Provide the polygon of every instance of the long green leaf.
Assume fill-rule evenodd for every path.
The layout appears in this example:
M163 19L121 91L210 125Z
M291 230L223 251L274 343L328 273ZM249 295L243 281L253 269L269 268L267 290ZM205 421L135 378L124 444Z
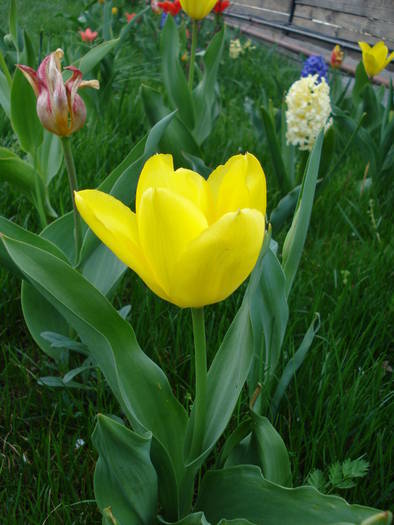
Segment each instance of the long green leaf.
M174 20L172 16L168 16L162 32L161 39L162 68L163 80L166 89L167 95L174 109L178 109L180 117L190 131L194 128L195 119L194 102L179 60L179 37L177 28Z
M158 498L158 492L157 475L150 458L151 435L141 436L130 430L116 421L103 415L98 415L97 424L93 434L93 442L99 454L94 477L94 486L96 501L101 511L109 507L119 525L136 525L153 523L156 515Z
M19 69L16 69L13 79L10 98L11 102L11 123L23 150L29 153L34 157L36 148L40 145L43 139L43 128L38 118L36 110L36 97L32 88Z
M119 39L113 39L104 42L96 46L91 49L82 57L73 64L80 69L83 75L87 74L109 53L114 50L118 43L119 43Z
M274 395L272 401L272 412L274 416L277 412L279 405L288 386L288 385L295 374L302 364L311 346L315 336L320 327L320 318L319 314L315 314L315 316L305 335L301 344L295 354L288 362L279 381Z
M193 96L195 108L199 108L196 112L196 122L193 134L200 146L208 137L212 130L214 121L218 114L219 110L216 91L217 76L220 62L223 52L225 37L225 29L223 28L212 40L204 55L204 71L202 79L193 92Z
M11 186L27 195L30 199L34 200L37 187L41 192L43 196L45 192L44 187L39 175L31 165L21 159L14 153L10 150L0 147L0 181L7 181Z
M249 398L251 398L259 382L263 387L265 396L259 396L255 404L255 411L261 414L263 402L269 396L271 379L275 377L276 369L280 358L282 346L288 322L289 312L286 295L286 282L284 273L278 259L271 249L268 250L261 262L261 278L258 286L251 297L252 326L254 345L254 356L248 379Z
M292 224L284 242L282 257L282 264L286 279L286 294L289 295L301 258L308 230L313 204L319 169L321 153L324 136L323 130L318 137L309 158L303 179L302 186Z
M101 369L112 390L136 431L143 433L150 429L154 437L152 448L152 457L159 476L162 504L170 516L177 512L180 487L184 474L183 447L187 416L184 409L175 398L167 379L161 369L144 354L138 345L133 329L117 312L103 295L78 272L59 259L29 244L3 237L3 242L10 257L36 289L53 305L76 331Z
M360 525L362 521L377 516L379 511L371 508L348 504L344 499L336 496L329 496L319 493L314 487L300 487L292 489L282 487L264 479L259 468L250 465L208 472L204 477L197 505L197 510L203 511L210 522L217 523L221 518L232 519L245 518L258 525L332 525L342 522ZM388 525L391 521L391 514L387 513L383 522Z
M8 118L10 118L11 114L10 97L10 86L5 75L0 70L0 104Z
M273 120L267 110L263 107L261 107L261 113L268 142L270 151L272 156L272 162L277 180L282 192L289 191L291 188L291 181L290 181L282 158L280 144L279 144Z

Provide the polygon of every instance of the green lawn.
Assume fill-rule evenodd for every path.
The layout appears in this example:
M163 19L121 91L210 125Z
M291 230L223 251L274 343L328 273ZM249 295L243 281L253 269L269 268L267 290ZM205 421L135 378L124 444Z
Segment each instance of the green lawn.
M391 290L393 252L392 189L375 188L360 195L358 186L365 169L354 150L323 191L317 195L305 250L290 301L291 315L284 348L288 357L297 348L315 312L321 313L321 327L306 360L284 398L275 424L290 451L295 484L303 483L312 469L324 469L336 462L362 457L371 464L367 476L359 479L355 488L339 491L348 501L384 508L391 504L393 455L392 424L394 415L392 393L392 366L393 298ZM36 384L39 377L60 374L53 363L34 344L25 325L21 309L19 280L0 268L0 365L0 524L87 524L102 523L93 496L93 475L96 457L90 438L98 412L122 415L99 372L92 372L83 379L87 389L55 389ZM117 165L148 128L139 94L141 82L156 86L160 77L160 63L151 55L157 48L157 39L150 28L139 27L144 39L137 34L125 46L114 82L114 90L105 112L89 119L84 129L72 138L80 187L94 187ZM202 150L208 166L216 166L238 151L251 151L261 160L267 177L269 210L278 201L278 194L266 144L261 143L244 109L245 96L258 100L263 86L277 107L283 94L300 74L300 64L265 46L257 44L257 48L234 61L225 53L219 76L222 108L212 136ZM187 404L190 397L192 332L189 312L172 307L152 295L130 270L125 277L114 301L117 307L132 304L130 318L142 348L162 366L181 402ZM21 15L20 23L38 39L37 32L44 29L44 49L53 41L60 45L64 40L76 50L80 46L75 18L56 17L56 13L77 15L80 2L68 0L44 1L23 0L17 2ZM33 231L38 231L37 217L27 200L3 183L0 190L0 213ZM214 353L240 301L241 293L236 293L229 301L207 308L207 336L210 355ZM65 174L53 180L51 191L55 208L63 213L71 208ZM6 117L0 113L0 145L18 149ZM5 20L7 1L0 4L0 19ZM240 404L237 418L242 418L243 408Z

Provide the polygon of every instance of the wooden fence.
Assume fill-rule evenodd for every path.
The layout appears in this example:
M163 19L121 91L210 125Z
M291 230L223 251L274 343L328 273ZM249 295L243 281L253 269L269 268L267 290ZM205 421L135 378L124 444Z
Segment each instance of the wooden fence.
M267 23L273 29L280 30L281 25L310 34L312 38L326 37L356 45L359 40L372 44L383 39L390 50L394 49L394 0L256 0L233 0L229 11L229 15L252 18L257 22Z

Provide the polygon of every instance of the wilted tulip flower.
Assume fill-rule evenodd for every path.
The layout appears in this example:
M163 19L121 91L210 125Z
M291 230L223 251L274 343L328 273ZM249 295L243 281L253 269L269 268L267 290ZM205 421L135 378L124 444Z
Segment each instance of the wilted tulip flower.
M182 8L187 14L191 19L197 20L205 18L211 11L214 7L217 1L218 0L180 0Z
M93 31L88 27L85 31L81 31L79 32L81 36L82 41L88 42L92 42L93 41L97 38L99 32Z
M129 23L136 17L136 13L130 13L126 12L125 14L127 21L127 23Z
M233 293L250 274L257 260L264 238L266 203L266 183L264 173L258 160L251 154L233 156L225 165L215 169L207 180L191 170L181 169L174 171L172 156L160 154L152 157L146 162L139 179L136 196L136 213L108 194L95 190L78 191L75 195L75 202L82 217L93 231L115 254L122 261L136 272L153 292L162 298L181 307L200 307L223 300Z
M86 119L86 108L84 102L77 92L79 88L90 87L99 90L99 82L96 80L82 81L82 72L73 66L64 68L72 72L72 76L64 83L60 63L64 55L62 48L57 50L44 58L37 71L25 65L17 65L31 85L37 97L37 114L43 126L51 132L60 136L69 136L83 126Z
M382 40L372 47L371 47L365 42L359 42L359 45L362 51L362 59L366 73L372 78L386 68L389 63L394 59L394 51L389 56L389 51L387 47Z
M339 45L336 45L333 50L331 54L331 60L330 60L332 68L339 68L341 65L343 61L344 57L344 53Z

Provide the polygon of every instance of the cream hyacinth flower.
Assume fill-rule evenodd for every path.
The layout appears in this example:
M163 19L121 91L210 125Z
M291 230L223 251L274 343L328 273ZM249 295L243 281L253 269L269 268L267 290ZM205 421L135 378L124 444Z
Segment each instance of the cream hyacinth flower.
M318 135L323 128L328 128L331 123L329 119L331 113L330 92L329 87L324 78L318 83L318 75L310 75L293 83L286 97L286 103L288 108L286 112L287 131L286 135L287 143L296 146L301 150L312 150L314 144Z

